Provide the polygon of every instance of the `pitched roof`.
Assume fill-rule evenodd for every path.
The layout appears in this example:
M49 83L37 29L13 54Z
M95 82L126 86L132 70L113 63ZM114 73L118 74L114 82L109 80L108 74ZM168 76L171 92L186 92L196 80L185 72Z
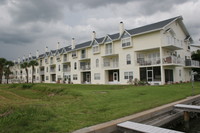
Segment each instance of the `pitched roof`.
M107 35L113 40L115 40L119 38L120 34L118 33L114 33L116 34Z
M130 33L128 34L134 35L139 34L150 31L157 30L161 29L162 28L173 21L181 17L179 16L174 18L173 18L162 21L155 23L140 27L129 30L126 30Z
M91 42L92 41L88 41L80 44L75 45L75 49L78 49L90 46Z

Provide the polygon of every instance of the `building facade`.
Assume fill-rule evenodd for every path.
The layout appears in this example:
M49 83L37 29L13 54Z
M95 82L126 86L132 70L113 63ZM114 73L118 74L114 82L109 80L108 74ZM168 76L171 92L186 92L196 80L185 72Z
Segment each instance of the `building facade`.
M119 33L108 35L104 37L96 38L96 34L93 30L91 39L89 41L79 44L75 44L75 39L72 37L71 45L66 47L60 48L58 42L56 50L49 50L46 47L45 53L39 55L38 50L35 56L28 55L30 57L21 59L19 58L12 69L13 73L13 78L12 82L26 82L26 73L24 69L20 68L20 64L26 61L37 60L39 64L33 72L31 68L28 69L29 73L29 81L32 81L32 72L33 74L33 80L38 83L63 83L86 84L129 84L131 80L137 79L141 81L146 81L153 85L159 85L169 83L190 81L192 68L199 68L200 66L198 61L191 60L190 44L192 43L192 39L185 26L183 23L183 18L180 16L169 19L148 25L128 30L124 29L124 24L120 21L119 29Z

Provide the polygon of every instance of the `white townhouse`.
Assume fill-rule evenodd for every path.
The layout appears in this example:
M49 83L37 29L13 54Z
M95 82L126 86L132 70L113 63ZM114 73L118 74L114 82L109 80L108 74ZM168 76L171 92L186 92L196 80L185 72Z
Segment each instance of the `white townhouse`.
M33 59L37 60L39 64L33 73L35 82L52 83L60 83L89 84L128 84L128 81L136 79L136 78L141 81L147 81L153 85L159 85L167 83L190 81L192 68L200 68L200 65L198 61L191 60L191 56L190 45L193 41L185 26L182 21L184 19L180 16L162 21L144 26L128 30L124 29L124 24L120 21L119 33L109 35L109 34L104 37L96 38L96 34L93 30L92 38L88 41L78 44L74 43L76 39L72 38L71 45L61 48L60 47L58 42L57 49L49 51L47 47L44 53L39 55L37 50L36 56L29 56L29 58L23 58L23 60L18 59L13 69L15 81L25 82L26 76L25 70L20 68L20 64L25 61L29 61ZM30 67L29 70L29 82L32 78L32 72Z

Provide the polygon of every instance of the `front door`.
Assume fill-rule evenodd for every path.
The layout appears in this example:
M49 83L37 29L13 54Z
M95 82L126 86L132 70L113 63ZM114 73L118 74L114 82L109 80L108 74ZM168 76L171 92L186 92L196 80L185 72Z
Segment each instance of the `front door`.
M86 73L86 82L90 83L90 73Z
M153 80L153 70L147 70L147 80L148 82L152 82Z
M118 82L118 72L113 72L113 82Z

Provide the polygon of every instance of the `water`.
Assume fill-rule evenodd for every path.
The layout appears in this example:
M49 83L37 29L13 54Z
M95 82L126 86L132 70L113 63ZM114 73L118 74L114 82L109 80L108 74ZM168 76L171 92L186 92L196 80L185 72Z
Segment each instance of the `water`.
M200 113L196 114L198 113L191 113L190 115L191 117L189 123L185 123L183 119L183 116L174 121L171 122L163 126L165 128L171 129L173 130L180 131L188 133L200 133Z

